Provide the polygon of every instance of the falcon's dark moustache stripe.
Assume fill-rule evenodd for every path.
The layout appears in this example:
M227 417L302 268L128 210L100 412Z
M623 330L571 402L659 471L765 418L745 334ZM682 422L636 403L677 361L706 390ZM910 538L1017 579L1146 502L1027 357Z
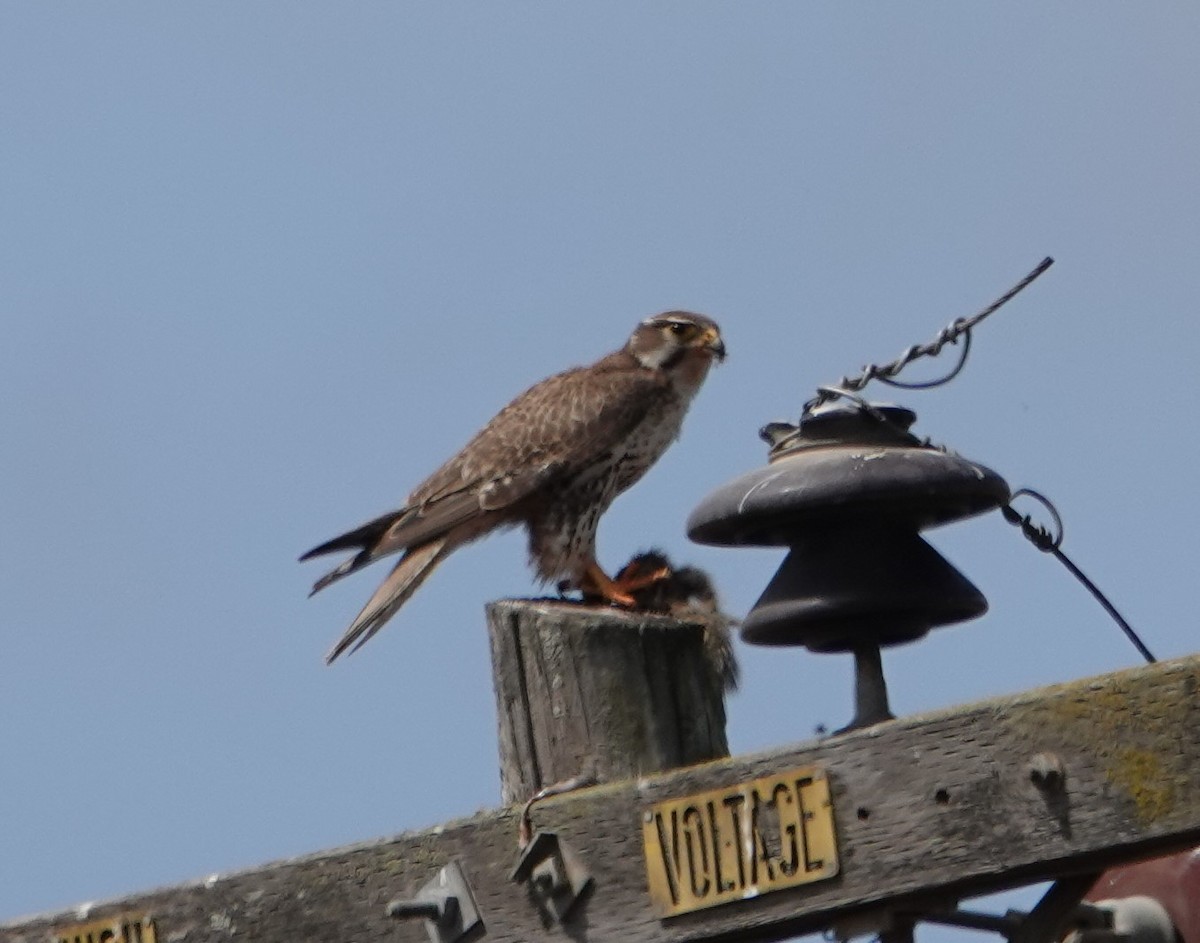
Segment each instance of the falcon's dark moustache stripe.
M686 354L688 349L683 347L679 347L672 351L670 355L661 362L658 369L668 370L673 368L678 365Z

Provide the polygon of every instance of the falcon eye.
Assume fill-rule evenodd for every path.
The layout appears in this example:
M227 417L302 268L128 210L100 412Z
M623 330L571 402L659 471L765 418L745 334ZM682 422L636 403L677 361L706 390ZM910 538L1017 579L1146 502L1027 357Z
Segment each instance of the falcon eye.
M667 322L667 325L672 334L678 337L682 337L690 332L692 326L683 322L671 321L673 322Z

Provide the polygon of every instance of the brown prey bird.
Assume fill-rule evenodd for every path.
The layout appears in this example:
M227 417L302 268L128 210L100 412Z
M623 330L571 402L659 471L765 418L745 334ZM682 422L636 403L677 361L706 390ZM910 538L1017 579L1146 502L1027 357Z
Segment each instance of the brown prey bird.
M348 549L355 554L314 583L313 593L385 556L400 553L401 558L327 656L327 663L365 643L398 611L443 559L457 548L497 529L523 524L528 532L531 565L541 581L580 591L586 601L635 607L633 592L667 573L640 573L633 579L611 579L597 563L595 547L598 521L616 497L640 479L678 435L688 407L714 361L724 359L725 349L717 323L702 315L673 310L641 321L623 347L590 365L566 370L533 386L508 404L456 454L413 491L404 506L305 552L300 560Z

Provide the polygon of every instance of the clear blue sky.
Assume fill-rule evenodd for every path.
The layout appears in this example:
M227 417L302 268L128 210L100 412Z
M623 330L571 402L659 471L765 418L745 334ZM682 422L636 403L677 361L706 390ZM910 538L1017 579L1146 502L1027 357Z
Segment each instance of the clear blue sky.
M1059 261L1047 276L980 330L972 363L951 387L901 398L920 412L919 431L1054 497L1067 522L1066 550L1106 589L1164 658L1195 649L1197 357L1200 353L1200 9L1194 3L666 4L6 3L0 13L0 589L2 753L0 920L433 824L498 802L495 724L482 606L491 598L534 593L519 534L497 537L454 556L390 626L357 655L326 669L321 658L382 574L373 572L306 600L317 567L294 559L312 544L394 505L512 395L543 376L616 348L641 317L674 306L704 311L722 322L731 356L699 396L679 444L603 521L599 551L610 568L649 544L711 570L734 613L751 606L781 554L692 547L682 532L687 512L716 485L765 461L758 425L792 417L816 385L893 355L989 301L1048 253ZM994 514L936 532L931 539L990 597L990 615L885 656L895 708L910 713L1135 664L1137 655L1078 586ZM794 742L850 716L850 660L741 647L745 685L730 703L730 739L737 752Z

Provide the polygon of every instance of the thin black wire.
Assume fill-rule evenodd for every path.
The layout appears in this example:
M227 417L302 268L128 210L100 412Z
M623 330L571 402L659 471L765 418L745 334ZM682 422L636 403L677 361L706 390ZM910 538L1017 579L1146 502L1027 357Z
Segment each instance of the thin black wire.
M968 318L958 318L940 332L934 340L926 344L910 346L898 359L883 365L868 364L857 377L843 377L835 387L841 391L857 392L874 380L907 389L927 389L949 382L963 369L970 349L970 331L988 316L1000 308L1034 281L1052 265L1054 260L1049 255L1019 282L981 311ZM947 344L953 344L964 335L967 339L958 364L950 373L939 379L910 384L898 382L895 378L909 363L923 356L937 356ZM814 398L804 404L803 415L807 414L836 395L820 389Z
M1117 623L1148 664L1155 663L1156 659L1134 630L1095 584L1059 549L1055 549L1051 552L1087 589Z
M1064 532L1061 517L1052 503L1043 495L1033 489L1021 488L1013 493L1009 503L1000 508L1005 519L1021 529L1024 536L1039 549L1056 557L1068 570L1093 596L1122 630L1126 636L1148 663L1155 663L1156 659L1136 632L1104 594L1061 549ZM1047 509L1054 519L1056 534L1043 526L1034 524L1029 515L1020 515L1010 503L1022 496L1028 496L1039 502Z

